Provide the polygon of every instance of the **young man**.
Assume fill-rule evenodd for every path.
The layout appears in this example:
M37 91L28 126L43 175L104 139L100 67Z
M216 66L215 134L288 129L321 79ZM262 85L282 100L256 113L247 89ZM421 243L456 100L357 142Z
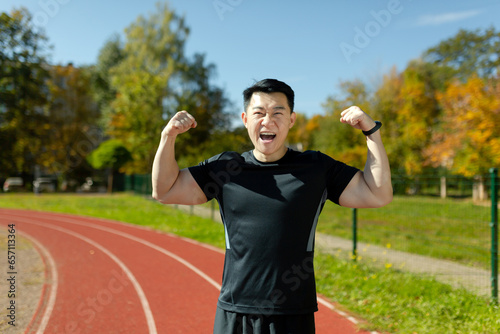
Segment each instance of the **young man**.
M286 84L274 79L264 79L244 91L244 109L241 116L255 149L241 154L234 152L224 152L190 168L179 170L174 154L175 137L197 126L196 120L186 111L177 112L162 132L160 144L153 165L153 197L162 203L183 204L200 204L214 198L218 201L225 228L226 250L223 280L214 326L214 333L287 333L311 334L315 332L314 313L317 309L316 292L313 265L314 238L318 217L327 199L343 206L354 208L380 207L392 202L392 186L388 159L380 135L381 122L376 122L355 105L342 112L340 121L362 131L366 135L368 151L365 170L361 171L315 151L298 152L287 148L285 143L289 129L293 127L297 116L294 112L294 91Z

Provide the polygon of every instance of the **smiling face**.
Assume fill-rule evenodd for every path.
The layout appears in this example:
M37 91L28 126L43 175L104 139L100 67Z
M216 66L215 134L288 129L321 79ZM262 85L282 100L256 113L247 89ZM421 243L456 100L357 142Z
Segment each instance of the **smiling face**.
M289 130L294 125L296 117L295 113L291 111L285 94L276 92L272 93L267 93L257 92L252 95L250 102L246 111L242 113L242 119L248 131L249 136L254 146L254 155L259 161L266 162L271 162L276 161L283 157L287 150L285 143Z

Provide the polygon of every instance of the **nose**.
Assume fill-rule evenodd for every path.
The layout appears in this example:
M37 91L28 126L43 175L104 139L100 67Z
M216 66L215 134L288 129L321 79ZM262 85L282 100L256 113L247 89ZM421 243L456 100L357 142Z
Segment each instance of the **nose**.
M266 114L262 121L262 125L266 126L271 124L273 122L272 117L270 113L266 113Z

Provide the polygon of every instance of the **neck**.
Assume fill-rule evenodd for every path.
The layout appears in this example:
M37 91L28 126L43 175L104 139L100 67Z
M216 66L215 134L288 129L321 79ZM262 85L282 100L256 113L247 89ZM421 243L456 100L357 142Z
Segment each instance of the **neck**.
M288 150L287 146L283 146L283 148L278 151L268 155L259 151L256 149L253 150L253 154L256 159L261 162L266 162L266 163L270 162L274 162L279 160L284 157Z

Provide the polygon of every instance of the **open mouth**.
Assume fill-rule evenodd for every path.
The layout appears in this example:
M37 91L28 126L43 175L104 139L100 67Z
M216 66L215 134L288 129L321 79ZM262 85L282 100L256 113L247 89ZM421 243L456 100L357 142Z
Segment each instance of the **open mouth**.
M262 132L264 133L260 133L260 139L264 141L272 141L276 136L276 134L268 132Z

